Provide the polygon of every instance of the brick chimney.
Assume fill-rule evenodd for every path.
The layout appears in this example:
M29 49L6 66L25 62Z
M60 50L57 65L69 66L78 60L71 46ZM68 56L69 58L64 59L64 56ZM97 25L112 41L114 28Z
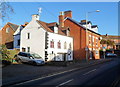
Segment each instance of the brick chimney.
M64 16L63 12L60 12L59 19L59 27L64 27Z
M81 20L81 22L86 22L86 20Z
M72 18L72 11L68 10L70 11L60 12L59 19L59 27L64 27L64 19L67 17Z
M70 9L69 11L65 11L64 14L64 18L68 17L71 18L72 18L72 11Z

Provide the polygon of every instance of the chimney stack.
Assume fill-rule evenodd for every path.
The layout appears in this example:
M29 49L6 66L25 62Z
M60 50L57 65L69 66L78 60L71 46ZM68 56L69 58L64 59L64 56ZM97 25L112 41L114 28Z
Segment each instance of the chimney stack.
M69 11L65 11L64 14L64 18L68 17L71 18L72 18L72 11L70 9Z
M59 27L64 27L64 19L67 17L72 18L72 11L68 10L70 11L60 12L59 19Z
M86 20L81 20L82 23L86 22Z
M63 12L60 12L59 19L59 27L64 27L64 16Z
M39 20L39 15L38 14L34 14L33 16L32 14L32 20Z

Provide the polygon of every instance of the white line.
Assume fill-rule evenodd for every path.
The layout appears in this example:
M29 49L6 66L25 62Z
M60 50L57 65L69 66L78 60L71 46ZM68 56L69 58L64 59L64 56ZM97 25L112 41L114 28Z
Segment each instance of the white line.
M74 80L72 79L70 80L69 80L60 84L57 86L55 87L58 87L66 84Z
M20 85L31 82L43 79L49 77L50 77L61 74L68 72L70 72L78 69L80 68L76 68L74 69L70 69L72 70L65 71L58 73L50 75L43 77L42 77L35 79L24 82L16 84L14 85Z
M90 71L82 75L86 75L92 72L96 71L96 69L94 69Z

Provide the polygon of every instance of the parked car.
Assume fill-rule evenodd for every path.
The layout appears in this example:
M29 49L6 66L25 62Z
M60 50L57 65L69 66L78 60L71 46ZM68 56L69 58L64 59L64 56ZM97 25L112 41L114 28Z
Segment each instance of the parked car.
M20 63L25 62L35 65L41 65L45 64L44 59L43 61L42 56L41 58L38 54L34 53L20 52L14 57L16 57L15 60Z
M111 53L106 53L106 55L104 56L109 57L117 57L117 54Z

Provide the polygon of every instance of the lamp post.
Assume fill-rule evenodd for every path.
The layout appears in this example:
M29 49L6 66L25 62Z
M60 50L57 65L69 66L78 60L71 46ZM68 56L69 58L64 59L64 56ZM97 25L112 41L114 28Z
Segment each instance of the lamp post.
M86 49L85 47L86 53L86 60L88 63L88 36L87 33L88 35L87 30L87 24L88 20L87 22L88 18L88 14L91 13L96 12L100 12L100 10L95 10L97 11L86 12Z

